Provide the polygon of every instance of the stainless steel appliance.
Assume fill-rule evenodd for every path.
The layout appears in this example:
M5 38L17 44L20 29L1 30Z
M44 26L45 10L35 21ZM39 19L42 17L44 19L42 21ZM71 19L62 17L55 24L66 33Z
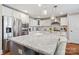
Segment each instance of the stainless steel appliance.
M19 36L23 35L22 34L22 23L21 19L17 18L14 18L13 27L13 35L14 37Z
M8 39L12 37L20 36L24 34L24 35L28 34L29 26L29 24L24 24L22 27L22 20L20 18L16 18L8 16L2 16L2 45L3 53L7 53L5 52L9 51L10 47L9 48L10 43L9 45L9 40Z
M11 37L13 37L13 19L14 21L13 17L3 16L2 17L2 45L3 53L7 53L5 52L9 51L9 40L7 40Z
M29 24L27 22L26 24L22 24L22 35L28 35L29 33ZM31 29L30 28L30 30L31 30Z

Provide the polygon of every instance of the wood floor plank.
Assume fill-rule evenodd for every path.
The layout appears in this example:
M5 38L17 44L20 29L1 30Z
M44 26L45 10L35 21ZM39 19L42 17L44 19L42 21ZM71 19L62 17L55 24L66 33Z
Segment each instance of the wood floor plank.
M79 44L72 43L68 43L66 47L66 55L79 55Z

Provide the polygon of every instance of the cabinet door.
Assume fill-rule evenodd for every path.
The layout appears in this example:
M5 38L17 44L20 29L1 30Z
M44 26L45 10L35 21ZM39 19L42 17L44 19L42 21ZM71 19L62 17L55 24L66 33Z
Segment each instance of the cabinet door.
M13 10L6 7L2 6L2 15L5 16L13 16Z
M69 29L70 41L75 43L79 43L79 15L72 15L68 16L69 20Z
M68 23L67 17L62 17L60 22L61 24L61 26L66 25L67 27Z
M29 26L38 26L38 21L31 18L29 20Z
M13 10L13 16L16 18L21 19L21 13L17 12L18 11Z
M29 16L22 13L20 13L21 15L21 19L23 24L28 23L29 23Z
M47 20L40 20L40 26L50 26L51 24L51 20L49 19Z

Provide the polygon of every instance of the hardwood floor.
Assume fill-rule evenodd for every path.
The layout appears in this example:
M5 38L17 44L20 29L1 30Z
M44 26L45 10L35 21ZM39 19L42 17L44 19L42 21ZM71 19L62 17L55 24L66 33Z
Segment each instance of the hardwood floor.
M79 44L72 43L68 43L66 47L66 55L79 55Z
M10 51L4 54L1 55L12 55Z
M9 52L4 55L12 55L11 52Z

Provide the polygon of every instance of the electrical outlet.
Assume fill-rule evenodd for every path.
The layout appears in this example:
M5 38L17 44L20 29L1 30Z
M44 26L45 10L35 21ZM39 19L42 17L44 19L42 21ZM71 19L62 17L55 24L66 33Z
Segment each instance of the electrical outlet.
M18 49L18 53L22 54L22 50L20 49Z

